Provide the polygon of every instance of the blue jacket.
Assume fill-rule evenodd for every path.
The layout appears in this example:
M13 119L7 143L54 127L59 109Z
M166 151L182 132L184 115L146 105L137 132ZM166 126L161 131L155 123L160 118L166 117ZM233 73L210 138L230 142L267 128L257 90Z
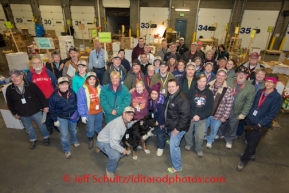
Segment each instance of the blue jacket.
M121 115L122 115L124 108L130 105L131 101L131 95L128 90L126 86L119 84L118 88L117 89L115 93L113 89L111 82L103 87L100 93L100 102L106 117L106 123L108 123L117 117ZM116 109L117 114L112 116L111 112Z
M46 68L45 67L47 75L49 76L52 82L54 89L56 88L57 82L56 76L54 75L52 71ZM33 75L31 71L30 70L27 74L26 78L25 78L28 82L32 82L32 75Z
M90 106L90 102L89 93L87 86L85 84L78 90L77 97L77 102L78 112L81 117L84 117L88 118ZM97 88L99 94L101 91L101 89L99 85L98 84Z
M271 93L269 94L264 102L260 107L258 110L258 105L260 97L262 93L265 89L262 89L257 92L253 104L247 116L253 124L259 124L263 127L270 128L273 120L274 120L278 113L282 105L282 98L280 94L278 93L276 89ZM255 116L253 114L255 110L259 113Z
M77 102L76 95L72 89L70 87L69 89L69 95L68 100L64 99L63 97L58 94L58 89L54 91L49 100L49 109L51 116L52 120L55 122L57 121L57 117L63 118L64 119L68 119L74 114L77 109Z

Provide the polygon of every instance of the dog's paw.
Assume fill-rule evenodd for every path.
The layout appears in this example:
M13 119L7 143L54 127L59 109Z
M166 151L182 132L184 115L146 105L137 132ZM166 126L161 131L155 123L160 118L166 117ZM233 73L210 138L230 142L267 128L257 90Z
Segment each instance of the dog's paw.
M146 154L150 154L150 150L144 150Z
M149 136L153 136L153 134L150 130L147 134Z
M130 155L131 154L131 150L128 150L127 153L127 155Z
M134 156L133 159L136 160L139 158L136 156Z

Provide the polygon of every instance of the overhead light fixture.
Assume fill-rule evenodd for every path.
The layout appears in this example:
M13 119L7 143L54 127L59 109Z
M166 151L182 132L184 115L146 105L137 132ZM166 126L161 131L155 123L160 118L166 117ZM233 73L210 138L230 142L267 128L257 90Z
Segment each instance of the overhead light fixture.
M175 11L190 11L190 9L186 8L175 8Z

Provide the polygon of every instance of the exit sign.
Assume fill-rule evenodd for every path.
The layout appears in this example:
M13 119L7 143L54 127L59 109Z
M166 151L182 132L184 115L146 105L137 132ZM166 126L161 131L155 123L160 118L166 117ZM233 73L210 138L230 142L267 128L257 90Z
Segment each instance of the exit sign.
M180 13L180 16L183 17L184 17L184 13Z

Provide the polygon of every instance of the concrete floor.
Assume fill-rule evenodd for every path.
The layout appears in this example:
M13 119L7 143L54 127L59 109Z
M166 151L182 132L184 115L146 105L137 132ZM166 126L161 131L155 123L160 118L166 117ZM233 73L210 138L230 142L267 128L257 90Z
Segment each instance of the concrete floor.
M7 129L1 115L0 119L0 187L1 193L20 193L42 192L46 193L59 192L174 192L231 192L235 193L252 192L273 192L284 193L289 191L289 147L288 114L279 113L277 120L281 127L270 130L260 143L257 149L256 161L248 164L241 173L236 171L235 169L239 160L239 155L245 150L244 135L234 141L233 148L229 150L225 148L225 142L222 140L217 140L213 145L212 149L203 148L204 156L201 160L193 150L189 152L184 150L184 139L181 144L183 164L183 170L177 174L181 177L189 176L194 177L222 177L227 180L222 183L174 183L170 185L166 183L135 183L129 182L128 184L114 183L95 183L93 176L101 177L105 172L105 166L107 162L107 158L103 153L96 154L94 150L88 150L87 145L86 130L84 125L80 124L78 128L78 138L81 145L78 149L71 147L72 158L67 160L64 156L60 143L59 133L55 131L51 137L51 143L49 147L44 146L39 132L37 129L38 139L38 143L34 150L29 149L29 141L25 130ZM146 154L140 150L138 152L138 160L133 160L131 155L120 160L116 173L121 176L139 175L151 177L165 177L167 174L166 169L171 166L169 147L166 146L162 157L156 157L156 137L151 137L147 142L148 149L151 150L151 154ZM78 182L74 183L75 176L83 177L85 175L89 175L89 181ZM2 94L0 94L0 106L4 106L5 102ZM65 183L69 176L71 181ZM169 175L169 177L175 177L175 175ZM81 181L81 177L77 179Z

